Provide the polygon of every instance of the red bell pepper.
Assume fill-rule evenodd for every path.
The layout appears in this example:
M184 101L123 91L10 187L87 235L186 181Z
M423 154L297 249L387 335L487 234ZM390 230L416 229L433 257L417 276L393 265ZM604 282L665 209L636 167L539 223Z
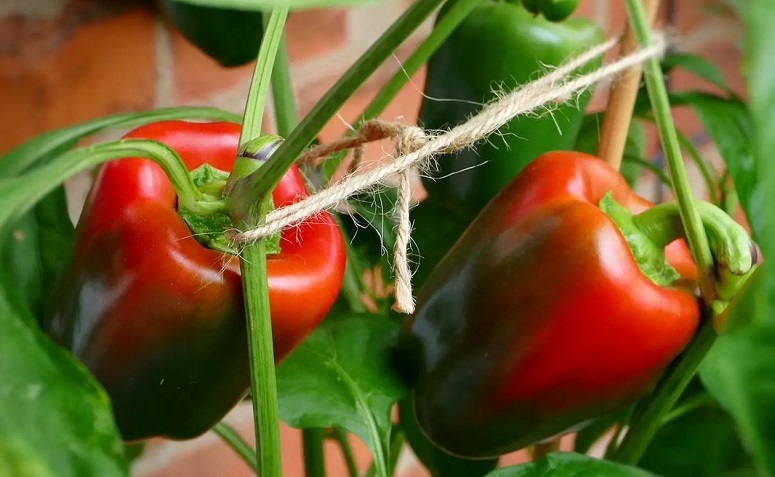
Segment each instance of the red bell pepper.
M57 291L47 328L53 337L71 350L96 376L110 396L121 433L127 442L154 436L189 438L207 431L248 392L249 384L249 362L239 263L235 257L200 246L176 210L176 192L160 167L147 159L128 158L105 164L99 171L78 224L78 238L70 264ZM280 253L268 256L268 279L276 362L288 354L325 316L339 294L346 258L342 235L330 214L323 212L282 233ZM154 123L131 131L126 137L156 139L176 151L190 170L205 163L229 172L236 158L240 128L238 124L171 122ZM300 173L294 166L272 192L275 206L284 206L308 195Z
M414 407L419 424L430 439L451 453L468 457L490 457L514 450L581 426L587 421L630 403L648 390L669 362L687 345L697 328L700 311L694 292L697 271L682 240L668 247L667 260L683 277L670 285L658 285L642 273L620 229L597 205L607 192L633 214L649 209L652 204L634 194L620 175L598 158L575 152L553 152L537 158L488 204L428 279L419 293L416 313L405 323L396 353L401 372L413 387Z

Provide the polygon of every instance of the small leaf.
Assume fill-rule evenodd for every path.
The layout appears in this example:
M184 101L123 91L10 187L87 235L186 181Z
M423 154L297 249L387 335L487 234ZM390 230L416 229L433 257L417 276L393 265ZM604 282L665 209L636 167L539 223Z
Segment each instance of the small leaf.
M525 464L497 469L485 477L655 477L654 475L638 468L627 466L574 453L555 452L547 455L538 461Z
M3 270L0 274L0 372L2 379L0 390L0 475L19 477L39 477L126 476L128 472L122 443L113 419L108 398L88 372L61 348L53 344L39 329L31 316L8 286L8 277Z
M719 151L734 182L742 206L757 236L762 233L762 223L764 211L756 203L755 190L758 178L758 169L753 157L753 124L751 116L746 106L738 100L722 98L704 93L684 92L671 95L671 102L675 105L686 105L692 108Z
M663 66L666 72L673 68L677 68L685 70L706 81L728 91L729 87L721 71L714 65L702 57L694 54L680 53L671 53L663 59Z
M391 426L390 409L407 392L392 374L388 366L389 349L397 335L398 325L384 317L376 315L360 314L326 321L277 368L277 381L281 419L292 427L303 428L342 427L362 439L370 449L381 475L387 475L389 445Z

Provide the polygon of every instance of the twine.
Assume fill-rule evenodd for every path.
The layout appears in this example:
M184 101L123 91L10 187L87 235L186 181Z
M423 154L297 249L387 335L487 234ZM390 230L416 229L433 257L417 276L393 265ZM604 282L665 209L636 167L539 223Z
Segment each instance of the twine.
M389 138L396 140L396 158L387 164L361 172L352 173L333 185L298 202L272 211L267 215L263 224L246 231L228 230L227 237L235 243L248 243L276 233L321 211L332 208L359 192L380 184L389 177L400 174L397 208L397 239L394 251L396 282L396 309L411 314L414 308L411 287L411 272L407 263L406 250L410 239L411 225L408 218L410 201L409 173L411 168L429 161L437 154L454 152L471 146L485 138L515 117L533 112L549 104L568 101L587 88L645 61L663 55L667 43L665 35L654 33L650 44L580 77L572 74L575 70L606 53L618 43L618 39L611 39L564 63L549 73L506 94L484 107L467 121L441 134L428 137L421 128L394 122L368 121L360 128L357 135L313 148L300 157L300 161L312 161L341 150L360 147L367 142Z

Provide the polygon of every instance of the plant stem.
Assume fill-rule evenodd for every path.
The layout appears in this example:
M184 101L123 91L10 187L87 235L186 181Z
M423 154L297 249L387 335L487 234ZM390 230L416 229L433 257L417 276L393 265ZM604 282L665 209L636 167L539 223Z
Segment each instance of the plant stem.
M185 166L177 154L165 145L153 140L126 139L73 150L54 158L48 163L0 183L0 195L3 199L3 205L0 209L0 230L10 225L33 207L38 201L73 175L83 170L111 160L129 157L149 158L162 168L172 183L181 203L194 212L198 210L197 201L202 199L201 193L194 184Z
M283 29L288 13L288 8L274 8L266 24L265 31L259 51L256 65L251 82L250 91L247 99L241 134L239 142L240 146L260 136L264 109L273 69L278 48L282 40Z
M357 477L359 475L352 448L348 439L348 433L339 427L333 427L333 437L337 442L342 452L348 471L349 477Z
M436 51L476 6L481 4L481 0L459 0L453 4L449 10L438 20L430 34L402 64L398 71L393 75L361 113L353 127L356 131L365 121L375 118L381 114L404 85L408 82L411 77ZM347 153L343 151L332 155L332 159L325 164L324 174L327 178L333 174Z
M613 453L612 459L616 461L631 465L637 464L652 438L663 424L667 414L673 407L696 372L697 368L715 341L716 335L711 319L706 319L699 332L686 350L678 359L649 396L643 399L636 409L630 422L630 428L617 448Z
M279 425L279 416L270 306L267 280L266 241L262 239L254 243L244 245L239 256L248 331L248 343L251 377L251 388L254 417L258 474L262 477L282 477ZM274 8L265 27L265 33L259 50L257 62L246 105L245 115L240 138L240 147L260 136L263 112L276 53L283 33L284 23L288 13L288 8ZM230 195L234 225L239 228L254 226L263 219L272 206L271 187L262 194L246 202ZM235 215L234 210L257 211L256 215ZM253 207L258 201L258 208Z
M665 154L674 192L680 207L681 220L685 227L688 244L698 269L700 280L700 288L705 301L709 302L715 299L712 270L713 270L713 260L707 238L704 232L699 214L694 204L691 189L682 158L680 146L672 117L667 91L662 80L663 76L659 60L653 58L646 61L644 68L646 83L660 138ZM649 42L649 25L641 0L625 0L631 27L640 45L645 47Z
M692 196L690 186L681 156L680 147L671 114L670 106L659 61L651 58L644 66L645 78L661 141L665 153L674 193L678 201L681 220L685 228L687 240L699 273L701 291L706 304L716 299L712 272L714 265L708 241ZM685 389L715 339L715 333L711 320L705 319L700 331L673 367L665 374L653 393L639 404L629 424L629 430L613 455L616 460L630 464L636 464L663 422L665 414L669 412ZM649 27L641 0L625 0L631 27L640 45L646 45L649 40Z
M284 38L282 38L278 47L273 73L271 80L275 119L278 135L286 138L296 126L297 122L296 107L294 98L286 45Z
M224 422L220 422L214 426L212 430L216 434L250 467L253 472L257 472L257 466L255 458L255 450L249 446L245 440L230 426Z
M279 416L272 336L272 331L266 272L266 250L265 239L256 242L243 247L240 259L240 265L248 326L249 353L251 366L251 380L252 398L255 421L258 474L262 477L281 477L281 456L279 426ZM262 201L262 209L266 209L266 201Z
M402 449L406 440L404 432L398 427L395 424L392 428L390 443L390 465L389 474L391 475L395 473L395 469L401 454Z
M341 107L344 103L363 83L430 14L443 0L417 0L388 29L347 71L316 105L287 138L277 151L271 161L244 180L235 185L234 193L246 197L263 197L272 189L299 155L314 139L326 123Z
M305 476L308 477L325 477L325 462L324 445L324 430L319 428L302 429L302 436Z
M380 474L380 477L386 477L393 474L399 458L401 450L405 442L405 435L399 428L394 425L391 433L389 447L389 466L388 475L384 475ZM375 477L377 474L377 468L376 463L374 460L364 474L364 477Z
M241 118L236 114L208 107L180 107L161 109L139 113L125 113L108 116L72 126L46 132L12 149L0 157L0 177L6 178L22 172L27 168L61 150L72 142L108 129L121 128L131 128L157 121L197 119L216 121L240 122Z
M413 74L421 67L477 5L482 4L481 0L458 0L440 17L429 35L407 59L402 63L401 67L387 82L367 106L357 124L362 124L363 121L377 117L387 106L393 98L408 81Z
M286 46L283 39L279 45L272 77L272 91L276 126L279 136L288 136L297 124L296 112ZM318 428L302 429L302 438L305 473L306 477L325 477L324 431Z

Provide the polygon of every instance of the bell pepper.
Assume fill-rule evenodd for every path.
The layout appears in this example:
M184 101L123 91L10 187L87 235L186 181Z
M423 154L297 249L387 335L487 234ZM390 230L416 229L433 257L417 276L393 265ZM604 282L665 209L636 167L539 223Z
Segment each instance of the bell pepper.
M201 246L176 210L176 193L162 169L147 159L127 158L105 164L98 173L77 226L77 240L71 260L57 291L46 327L49 333L85 364L105 388L112 402L117 423L124 439L131 442L157 435L181 440L206 432L246 395L249 387L249 361L239 262L236 257ZM338 295L345 266L345 249L340 230L331 216L324 212L282 232L280 253L267 256L268 278L275 360L280 361L323 320ZM229 123L193 123L174 121L151 124L131 131L126 138L156 139L176 151L190 170L205 163L227 172L232 168L236 157L241 126ZM308 196L300 171L292 167L273 191L274 204L279 207Z
M534 160L481 212L430 275L418 295L416 313L405 321L395 352L397 369L413 390L413 406L419 424L429 439L446 451L459 456L476 458L497 456L578 428L595 418L625 406L648 391L668 363L688 344L697 328L700 312L695 294L697 271L682 238L683 231L677 209L672 203L655 206L634 194L621 176L600 159L578 152L551 152ZM716 253L719 277L748 274L753 263L751 242L744 230L714 206L702 202L702 219Z
M559 64L602 40L602 33L595 23L579 18L571 18L561 23L554 23L535 16L518 3L486 0L474 9L429 60L424 95L419 114L419 123L427 129L445 129L464 122L485 103L496 98L493 89L510 90L537 78L548 68ZM546 151L572 148L583 120L584 110L591 94L586 93L570 104L553 107L552 114L542 112L541 116L519 117L511 121L485 143L438 161L439 171L422 180L430 198L468 212L472 217L531 160ZM579 71L586 71L598 65L593 62Z

